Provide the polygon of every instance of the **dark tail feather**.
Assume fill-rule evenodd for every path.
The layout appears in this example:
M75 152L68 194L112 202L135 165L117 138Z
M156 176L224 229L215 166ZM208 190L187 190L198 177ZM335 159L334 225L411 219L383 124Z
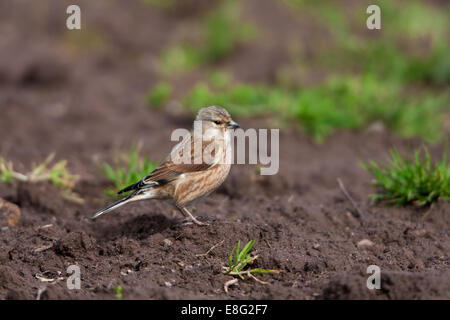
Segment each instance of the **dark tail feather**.
M108 212L113 210L125 204L131 200L131 198L136 194L131 194L126 197L117 201L110 205L104 208L96 213L92 216L92 219L96 219L97 218L101 215Z
M137 189L140 182L140 181L138 182L133 184L125 188L120 190L117 194L121 194L129 191Z
M118 190L118 194L121 194L129 191L143 189L149 188L155 186L159 184L156 182L152 182L148 183L144 182L144 179L143 179L119 191Z

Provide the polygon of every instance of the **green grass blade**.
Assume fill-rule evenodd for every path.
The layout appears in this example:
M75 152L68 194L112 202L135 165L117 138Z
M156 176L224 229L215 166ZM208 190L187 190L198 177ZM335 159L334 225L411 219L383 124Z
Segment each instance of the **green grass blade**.
M238 264L240 261L239 262L240 246L240 240L239 240L237 245L235 255L234 266L238 265Z

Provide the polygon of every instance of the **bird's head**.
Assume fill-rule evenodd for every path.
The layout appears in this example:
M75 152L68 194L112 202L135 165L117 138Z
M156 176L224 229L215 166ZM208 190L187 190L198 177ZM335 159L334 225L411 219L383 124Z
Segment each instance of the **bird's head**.
M232 119L229 113L224 108L217 106L212 106L200 109L196 117L196 121L201 121L203 126L203 132L210 129L216 129L222 132L226 132L228 129L232 129L239 128L239 125L234 121Z
M224 137L224 133L231 132L230 128L231 129L239 128L239 125L234 121L232 119L229 113L224 108L217 106L212 106L200 109L195 120L201 122L202 126L202 131L204 138L209 139L209 135L215 136L215 138Z

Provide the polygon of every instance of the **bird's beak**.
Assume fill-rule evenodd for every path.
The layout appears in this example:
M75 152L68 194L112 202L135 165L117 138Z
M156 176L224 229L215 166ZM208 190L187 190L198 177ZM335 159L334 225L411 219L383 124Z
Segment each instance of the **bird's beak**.
M233 129L241 127L239 125L239 124L232 120L231 120L227 123L227 127L229 128L233 128Z

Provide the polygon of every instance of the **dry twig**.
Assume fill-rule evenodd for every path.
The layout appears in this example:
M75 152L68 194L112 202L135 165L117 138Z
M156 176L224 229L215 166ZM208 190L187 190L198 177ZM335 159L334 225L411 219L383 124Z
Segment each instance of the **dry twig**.
M201 256L205 256L207 255L213 250L219 246L223 244L224 240L221 241L213 246L206 252L202 254L196 254L197 257Z
M338 178L337 181L339 185L340 188L346 197L350 202L358 214L361 218L365 216L365 215L360 209L358 205L355 201L350 195L344 185L340 178Z
M49 249L53 247L53 244L49 245L37 248L33 250L33 253L36 253L44 251Z

